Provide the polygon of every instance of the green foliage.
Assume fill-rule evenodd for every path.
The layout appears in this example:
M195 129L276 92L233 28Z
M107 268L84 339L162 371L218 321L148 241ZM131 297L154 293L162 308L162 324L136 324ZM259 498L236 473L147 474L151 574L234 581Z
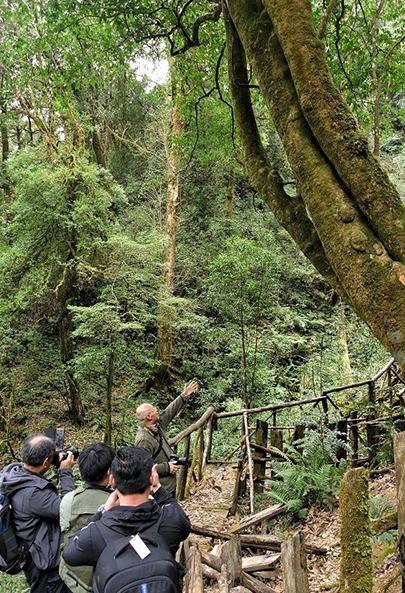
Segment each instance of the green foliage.
M9 576L2 574L0 577L0 593L26 593L30 590L27 587L27 583L24 577L19 575L17 576Z
M329 508L334 503L341 479L345 470L345 463L337 464L336 453L345 444L337 437L336 432L324 426L320 422L320 428L307 429L304 437L285 450L292 462L278 462L274 464L275 479L270 482L271 489L269 496L274 500L285 504L290 513L300 518L304 517L311 506L316 505Z
M370 519L378 519L395 511L395 508L391 500L385 496L375 496L370 498L369 505L369 511Z

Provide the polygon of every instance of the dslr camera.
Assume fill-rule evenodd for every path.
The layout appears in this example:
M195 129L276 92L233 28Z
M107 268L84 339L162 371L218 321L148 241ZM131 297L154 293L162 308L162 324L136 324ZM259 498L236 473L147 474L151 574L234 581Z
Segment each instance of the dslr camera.
M180 457L174 454L172 454L171 456L170 454L169 462L175 463L175 464L179 466L183 466L187 465L188 461L186 457Z
M59 467L61 462L66 459L67 459L68 455L69 452L73 453L73 456L76 461L79 455L79 451L75 446L71 446L65 449L57 449L54 454L52 461L52 465L57 468Z
M61 461L65 460L68 456L69 452L73 453L74 458L76 461L79 455L79 450L75 446L71 446L66 448L64 446L64 429L51 427L52 428L48 428L44 431L45 435L55 442L55 452L52 460L52 464L55 468L59 468Z

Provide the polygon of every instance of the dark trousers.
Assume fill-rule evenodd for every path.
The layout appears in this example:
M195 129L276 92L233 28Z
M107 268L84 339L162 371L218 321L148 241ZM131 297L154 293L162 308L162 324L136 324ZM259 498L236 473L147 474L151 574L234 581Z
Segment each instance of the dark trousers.
M71 593L70 589L65 584L60 578L59 575L58 568L47 570L46 571L40 570L30 561L24 570L30 589L30 593Z

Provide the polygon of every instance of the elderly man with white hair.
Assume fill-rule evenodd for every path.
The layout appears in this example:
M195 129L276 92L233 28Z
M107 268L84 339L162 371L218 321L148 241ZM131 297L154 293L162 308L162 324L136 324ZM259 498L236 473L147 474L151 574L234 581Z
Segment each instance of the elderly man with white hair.
M149 403L144 403L139 406L136 411L136 416L140 424L135 440L135 446L144 449L149 452L157 465L157 471L159 475L161 485L172 494L175 495L176 487L176 475L177 465L175 461L171 461L170 457L173 453L164 432L171 421L180 411L183 407L187 398L198 391L198 383L194 380L185 385L181 394L172 402L168 406L161 415L158 415L156 407Z

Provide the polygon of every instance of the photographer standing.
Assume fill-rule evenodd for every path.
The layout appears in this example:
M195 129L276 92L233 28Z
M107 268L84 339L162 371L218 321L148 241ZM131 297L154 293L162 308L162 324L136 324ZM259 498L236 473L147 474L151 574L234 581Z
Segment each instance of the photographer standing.
M75 487L72 475L74 460L73 453L69 452L66 458L60 462L58 470L61 488L61 496L58 495L56 486L43 476L50 469L55 453L55 442L41 434L34 434L24 440L21 447L22 463L14 463L6 466L2 472L4 479L3 487L11 498L15 531L18 538L27 548L27 558L24 570L31 593L71 593L59 577L58 568L62 536L59 524L59 513L61 498Z
M135 446L144 449L150 454L157 465L157 470L162 486L175 497L176 489L176 475L177 465L175 461L170 461L170 457L173 453L164 432L171 421L181 410L185 403L186 399L198 391L198 382L192 381L186 384L181 394L172 402L169 405L159 417L156 407L148 403L144 403L139 406L136 411L136 416L140 424L135 440Z

